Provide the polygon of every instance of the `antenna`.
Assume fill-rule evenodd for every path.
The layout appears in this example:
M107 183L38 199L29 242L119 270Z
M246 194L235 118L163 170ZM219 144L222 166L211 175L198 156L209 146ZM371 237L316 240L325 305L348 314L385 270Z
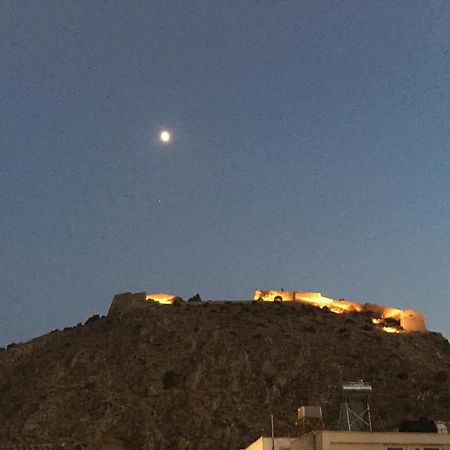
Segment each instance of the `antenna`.
M275 443L274 426L274 418L272 413L271 415L271 426L272 442L272 450L276 449L275 448Z

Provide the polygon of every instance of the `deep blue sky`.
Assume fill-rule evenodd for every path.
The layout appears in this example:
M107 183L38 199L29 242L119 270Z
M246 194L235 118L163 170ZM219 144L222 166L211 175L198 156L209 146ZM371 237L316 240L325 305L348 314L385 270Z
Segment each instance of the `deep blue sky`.
M125 291L173 292L187 298L198 291L205 298L229 299L250 298L255 288L279 288L318 291L330 297L374 302L424 311L429 327L450 336L450 2L441 0L309 1L62 1L4 1L0 3L0 251L0 345L28 339L53 329L75 324L96 313L105 314L114 294ZM170 127L176 138L171 146L161 146L156 135L162 126Z

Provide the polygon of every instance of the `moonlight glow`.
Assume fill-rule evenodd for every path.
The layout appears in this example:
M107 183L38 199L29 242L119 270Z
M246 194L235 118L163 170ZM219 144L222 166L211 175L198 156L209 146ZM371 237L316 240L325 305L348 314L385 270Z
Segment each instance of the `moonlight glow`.
M159 138L162 143L169 143L171 140L171 135L169 131L167 130L162 130L160 133Z

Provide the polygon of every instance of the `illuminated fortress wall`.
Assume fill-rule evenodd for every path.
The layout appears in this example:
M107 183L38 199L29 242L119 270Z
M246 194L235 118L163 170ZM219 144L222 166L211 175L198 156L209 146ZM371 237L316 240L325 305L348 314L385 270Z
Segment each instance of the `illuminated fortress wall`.
M373 322L376 323L391 319L398 322L405 332L410 332L414 331L421 332L425 332L426 328L425 321L422 313L411 310L404 310L392 308L381 305L370 303L361 304L345 300L336 300L322 296L320 293L299 291L255 290L254 300L270 302L277 301L296 301L321 308L327 308L331 311L338 314L349 312L367 312L372 313L374 317ZM385 331L398 332L394 327L384 327Z
M148 307L149 303L154 302L161 304L173 304L179 297L175 296L177 295L162 293L151 293L142 292L138 293L124 293L115 295L108 312L108 316L118 314L134 311Z
M426 332L426 327L424 317L420 312L409 310L403 310L370 303L361 304L345 300L336 300L322 296L321 293L300 291L255 290L254 300L268 302L278 301L283 302L298 302L311 305L320 308L327 308L331 311L338 314L354 312L371 313L372 322L382 327L384 331L395 333L404 331L409 332L415 331L420 332ZM107 315L119 315L138 311L156 303L166 305L171 305L181 299L175 295L164 293L126 293L115 295Z

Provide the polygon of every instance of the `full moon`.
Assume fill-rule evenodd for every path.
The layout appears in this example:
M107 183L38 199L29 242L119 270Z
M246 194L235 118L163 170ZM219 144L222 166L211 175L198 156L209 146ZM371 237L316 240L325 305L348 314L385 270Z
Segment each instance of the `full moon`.
M162 130L159 135L159 138L161 142L165 143L169 143L171 139L171 135L169 131L167 130Z

